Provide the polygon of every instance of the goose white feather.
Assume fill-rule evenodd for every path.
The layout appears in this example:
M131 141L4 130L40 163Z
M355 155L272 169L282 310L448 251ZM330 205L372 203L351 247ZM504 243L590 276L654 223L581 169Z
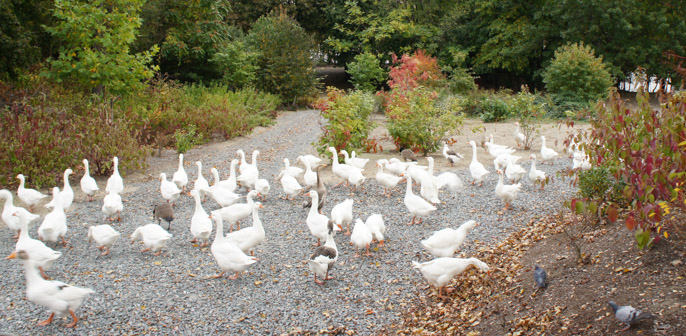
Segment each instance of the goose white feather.
M530 158L532 159L531 166L529 174L529 178L532 182L533 183L540 183L541 185L541 191L543 188L543 182L546 178L545 172L537 169L536 166L536 155L531 153Z
M48 197L48 196L34 189L29 188L25 188L25 178L23 174L18 174L16 178L20 180L20 184L17 190L17 195L21 201L29 207L29 210L32 210L32 207L40 202L44 198Z
M254 202L252 213L253 226L244 228L225 235L225 239L235 242L244 253L251 251L251 255L254 255L254 248L265 241L266 237L262 222L259 217L258 210L264 207L258 202Z
M21 250L10 255L8 258L13 258L17 257L23 260L24 264L24 270L26 281L26 296L28 300L39 305L46 307L51 313L48 319L37 324L41 327L51 323L55 315L62 316L71 315L73 321L65 327L72 327L76 326L78 319L74 312L80 307L84 299L95 292L91 289L72 286L59 281L51 280L46 280L40 276L35 264L29 257L27 251Z
M422 246L434 256L437 257L452 257L463 242L466 237L468 232L478 224L473 220L469 220L461 225L458 229L446 228L435 232L428 238L421 241Z
M521 187L519 183L511 185L504 185L503 180L503 176L504 174L502 170L498 170L499 177L499 181L495 189L496 194L505 204L505 209L511 208L511 203L516 197Z
M372 233L368 226L360 219L356 219L350 238L352 242L356 249L355 257L360 257L359 249L366 249L365 256L371 256L369 249L371 242L372 244L373 237Z
M83 193L87 195L88 202L92 200L93 196L99 189L96 182L94 178L90 176L89 167L89 162L86 158L81 161L83 162L85 171L83 176L80 181L80 186Z
M106 219L110 219L114 214L117 214L117 220L121 222L121 212L123 209L123 205L121 197L118 193L114 192L110 192L103 198L103 205L101 209L105 215Z
M427 216L432 212L436 210L437 208L425 200L421 197L413 194L412 191L412 177L408 174L404 174L406 177L406 193L404 199L404 203L409 211L413 216L412 220L410 224L415 224L416 217L420 217L419 223L423 222L421 217Z
M173 173L172 177L172 181L177 187L183 191L187 185L188 183L188 176L183 166L184 155L183 154L179 154L179 162L177 170Z
M251 190L246 196L246 203L233 204L227 207L220 208L218 213L222 216L222 220L230 223L230 231L233 231L233 225L237 223L237 229L240 229L240 220L244 219L251 215L253 209L254 203L253 198L259 194L256 190Z
M353 199L345 199L344 201L335 205L332 209L331 214L331 218L334 223L341 231L345 225L346 229L345 235L350 235L350 226L353 220Z
M483 262L475 258L470 258L466 259L460 258L453 258L443 257L422 263L412 261L413 267L419 270L425 279L432 285L436 286L438 289L438 297L443 298L442 291L446 287L453 277L462 273L471 265L473 265L485 272L489 271L489 267Z
M115 156L113 159L113 170L112 174L108 179L105 190L107 193L114 192L120 194L123 192L124 188L123 180L119 172L118 166L119 162L118 157Z
M27 210L21 207L15 206L13 203L13 194L8 190L4 189L0 191L0 198L5 199L5 203L3 209L1 217L9 229L15 233L15 237L16 239L21 228L21 222L26 222L29 227L31 222L39 217L39 215L32 214Z
M228 278L233 279L238 278L239 274L247 269L257 262L257 258L246 255L239 247L237 244L232 241L225 239L223 232L223 224L222 215L216 210L211 213L210 217L215 221L216 227L215 238L211 246L211 252L221 270L221 273L211 278L219 278L223 276L225 272L233 272L236 273Z
M298 182L295 177L290 175L284 174L280 180L283 190L286 196L285 199L288 200L295 200L295 197L304 189Z
M382 186L384 187L384 195L390 197L390 190L396 187L399 182L401 178L395 175L384 172L384 167L382 161L387 161L383 159L377 161L377 166L378 170L375 176L376 181Z
M386 226L383 219L382 215L378 214L372 214L366 219L365 223L372 233L374 239L378 242L380 246L383 246L385 241Z
M476 144L473 140L468 142L472 147L473 155L472 160L469 167L471 176L473 180L472 184L479 183L483 184L485 177L489 172L485 168L477 159L477 153Z
M507 166L505 169L505 173L509 180L510 179L514 183L518 183L523 177L526 173L527 173L525 169L519 165L512 162L511 156L507 156Z
M163 198L170 202L175 202L179 197L181 193L181 189L172 181L168 181L165 173L160 173L160 191Z
M212 221L209 217L207 213L202 206L202 204L199 193L196 190L191 191L191 195L194 199L195 203L195 208L194 213L191 219L190 231L194 238L193 243L199 239L203 239L204 241L201 245L201 247L207 246L212 230Z
M72 169L68 168L64 172L63 178L64 182L63 187L59 194L63 209L66 211L72 206L74 198L74 194L73 190L70 185L69 176L73 173ZM53 200L45 205L46 208L54 208L54 197Z
M311 270L314 274L314 282L320 285L324 285L323 281L317 279L317 275L325 280L333 279L328 274L337 261L338 253L335 241L333 237L335 231L332 220L327 223L327 234L324 246L318 246L308 260L308 264ZM317 203L313 201L313 205Z
M145 247L141 252L151 251L156 253L153 255L160 255L163 248L166 247L167 241L172 238L172 234L157 224L151 223L137 228L133 233L131 237L132 244L139 240L142 240Z
M120 233L111 226L106 224L102 225L90 226L88 232L88 236L89 242L94 241L100 250L105 250L101 255L108 255L110 251L111 246L119 239Z
M54 261L58 259L63 253L54 250L46 245L41 241L30 237L28 227L28 223L24 222L20 222L20 231L19 238L15 246L15 252L23 250L29 253L29 257L36 265L44 278L48 278L44 271L49 269L52 265ZM16 212L12 215L17 216Z
M193 190L196 190L204 200L208 196L206 195L211 195L211 192L208 180L203 176L202 169L202 164L200 161L196 161L197 170L197 174L196 180L194 184Z
M45 216L37 232L40 240L56 243L61 238L62 243L66 245L65 236L68 230L67 226L66 215L62 206L60 192L58 187L54 187L53 190L55 201L53 210Z
M521 132L520 128L520 124L519 122L515 122L516 128L513 134L514 139L517 145L517 147L523 146L525 144L526 140L526 135Z
M312 201L310 209L307 216L306 221L307 226L311 233L317 240L317 245L321 245L321 239L326 239L328 230L327 226L329 222L329 218L325 215L318 213L317 207L319 200L318 194L316 190L310 190L306 195L310 196Z
M546 146L546 141L545 136L541 136L541 142L542 142L541 146L541 150L540 152L542 161L546 161L551 160L558 156L558 153L554 150Z

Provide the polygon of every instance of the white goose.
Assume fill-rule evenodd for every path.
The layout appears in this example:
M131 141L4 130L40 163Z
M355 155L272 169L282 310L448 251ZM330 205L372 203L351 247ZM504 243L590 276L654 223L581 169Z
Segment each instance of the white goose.
M572 154L573 160L573 165L572 169L576 169L579 168L582 170L588 170L591 168L590 159L588 155L583 151L576 151Z
M237 229L241 230L240 229L240 220L244 219L251 215L253 209L254 203L253 198L259 194L256 190L251 190L246 196L247 202L243 203L233 204L227 207L224 207L218 210L220 215L222 216L223 221L227 221L230 225L230 232L233 231L233 223L237 224Z
M29 252L29 258L35 263L44 279L48 278L44 271L49 269L52 265L54 261L60 257L62 253L54 250L46 245L41 241L30 237L28 227L28 223L22 222L20 225L20 233L19 238L15 246L15 252L23 250ZM14 214L16 217L17 213Z
M182 190L182 192L186 190L185 189L188 183L188 176L183 166L184 155L183 154L179 154L179 160L178 169L173 173L172 177L172 181L178 188Z
M235 193L236 186L235 174L233 180L230 177L224 180L221 180L218 169L214 167L213 166L210 170L213 177L213 186L219 187Z
M375 176L376 181L382 186L384 187L384 191L383 195L390 197L390 190L396 187L399 182L401 178L395 175L384 172L382 161L386 161L382 159L377 161L377 166L378 170Z
M64 172L63 178L64 182L63 187L59 194L63 209L66 211L70 208L73 202L74 198L74 194L73 190L70 185L69 180L69 176L73 173L72 169L67 168ZM53 200L45 205L46 208L54 208L54 197Z
M316 157L312 155L306 154L308 155L301 155L296 158L296 162L300 162L304 164L307 162L310 164L311 169L316 170L316 168L320 166L321 164L322 159L318 157Z
M212 198L222 207L226 207L231 205L237 202L241 197L241 196L235 193L230 189L218 184L217 180L218 176L218 172L215 179L215 183L209 189L209 193Z
M520 130L520 126L519 122L515 122L516 128L513 134L513 136L518 148L524 145L526 141L526 137Z
M139 240L143 241L145 248L141 252L151 251L155 252L154 255L159 256L161 253L162 248L166 247L166 242L173 236L169 232L157 224L151 223L137 228L132 234L131 239L132 244Z
M8 259L20 258L24 263L24 270L26 281L26 296L28 300L49 309L51 313L48 319L37 324L41 327L51 323L55 315L62 316L71 315L73 322L65 326L68 327L75 327L78 321L74 311L78 309L86 297L91 294L95 293L93 290L69 285L59 281L51 280L46 280L42 278L37 270L36 265L30 258L30 252L22 250L11 253Z
M194 184L193 190L195 190L199 193L203 200L206 200L207 195L211 195L211 191L209 186L209 182L204 177L202 173L202 164L200 161L196 161L198 175Z
M347 165L358 168L358 169L363 170L369 159L364 159L357 157L356 158L354 154L351 158L349 154L346 149L342 149L340 152L344 157L344 161ZM355 154L355 151L351 152Z
M174 182L168 181L165 173L160 173L160 191L163 198L172 203L176 201L179 197L182 191Z
M84 174L80 181L80 186L83 193L87 195L87 199L89 202L92 201L94 195L99 189L96 182L94 178L90 176L89 169L89 162L87 159L83 159L82 163L83 162L85 170Z
M508 147L504 148L496 148L494 147L496 146L491 143L487 142L485 145L487 149L487 151L494 159L503 154L512 154L517 150Z
M363 249L366 248L366 253L363 254L366 256L371 256L371 252L369 250L370 245L373 240L373 236L371 231L367 225L360 219L356 219L354 227L350 237L352 242L355 247L356 252L354 256L356 257L360 257L359 249Z
M53 210L45 216L37 232L40 240L56 243L61 237L61 243L64 245L68 244L65 238L68 229L67 228L66 216L62 207L60 192L58 187L54 187L52 191L54 196L55 201Z
M303 163L305 167L306 168L303 176L303 180L305 184L306 187L311 188L315 188L317 184L317 174L313 171L311 166L310 161L305 160Z
M531 153L530 158L532 159L531 168L529 174L529 178L532 182L533 183L540 183L541 185L541 190L543 190L544 181L546 180L546 176L544 171L538 170L536 167L536 155Z
M403 174L406 170L412 163L407 163L403 162L396 158L391 158L390 160L382 159L378 161L383 165L386 170L394 174L399 175Z
M194 238L191 242L194 243L199 239L203 239L205 241L199 247L204 247L208 245L208 240L211 234L213 225L212 226L212 221L209 217L207 213L202 206L202 205L198 191L191 191L191 195L195 201L195 210L191 220L190 230Z
M123 209L123 205L122 200L119 194L111 191L104 197L103 201L103 205L101 209L105 215L105 219L109 220L116 213L117 215L117 221L121 222L121 212Z
M347 185L349 176L353 173L353 170L358 170L358 169L349 165L345 164L340 164L338 161L338 156L335 147L329 147L328 149L332 154L332 172L342 180L341 182L337 184L334 188L340 185L345 182Z
M496 194L505 204L505 210L511 208L511 203L515 198L521 187L521 184L505 185L503 183L503 176L504 174L502 170L498 170L497 172L499 175L499 181L495 189Z
M495 170L496 170L507 167L508 163L508 159L509 160L513 163L517 163L520 158L521 160L521 156L512 155L508 154L502 154L500 155L494 159L494 164Z
M346 230L345 235L350 235L350 224L352 224L353 218L353 199L345 199L344 201L336 205L332 209L331 214L331 218L335 225L341 230L346 226Z
M236 273L228 278L230 279L237 279L240 273L246 270L255 263L256 263L258 259L247 255L240 249L236 243L225 239L223 232L223 224L222 215L216 210L211 213L210 217L215 221L216 227L215 238L211 246L211 252L221 270L220 274L210 277L213 278L220 278L227 272L234 272Z
M283 158L284 167L280 174L290 175L296 178L297 178L304 173L304 170L301 168L293 166L290 165L290 162L288 158Z
M382 215L378 214L373 214L368 217L365 223L372 233L374 239L378 242L379 246L384 246L386 227Z
M108 255L110 251L111 246L119 239L120 233L111 226L107 224L103 224L105 225L90 226L88 232L88 236L89 242L94 240L100 250L106 250L100 255Z
M16 178L20 180L20 184L17 191L17 195L21 201L29 207L29 211L33 211L33 206L37 204L44 198L48 197L48 196L34 189L25 188L25 178L23 174L18 174Z
M428 262L420 263L412 261L413 267L419 270L427 281L438 288L438 297L443 298L442 292L451 280L455 276L465 271L470 265L474 265L482 271L487 272L489 271L489 267L483 262L475 258L461 259L463 258L448 258L444 257L432 260Z
M324 246L318 246L308 260L308 264L314 275L314 282L322 286L325 283L321 280L317 280L317 275L324 280L330 280L334 278L328 275L330 271L337 261L338 255L337 247L333 237L334 233L334 225L332 221L328 221L326 228L327 232L326 239ZM313 202L314 205L317 202Z
M257 179L255 182L255 189L258 193L258 197L259 197L261 201L264 201L269 193L271 188L269 183L267 179Z
M259 154L259 150L254 150L252 154L252 164L245 164L244 165L242 161L239 167L239 171L242 173L237 177L237 182L238 182L247 189L254 189L255 182L259 179L259 171L257 165L257 157ZM242 156L243 161L244 160L244 156Z
M413 216L411 223L409 223L410 225L415 224L415 220L418 215L420 218L418 223L422 223L422 217L426 216L437 209L437 208L425 200L421 197L413 194L412 191L412 177L408 174L403 174L403 176L406 176L406 193L404 199L404 203L409 211Z
M463 242L468 232L478 224L473 220L469 220L461 225L458 229L446 228L435 232L428 238L421 241L422 246L430 252L434 257L452 257Z
M482 185L486 175L489 173L481 163L477 160L477 153L476 144L473 140L468 142L472 146L473 154L472 160L469 167L471 176L474 179L472 183L473 185L478 182Z
M442 152L443 156L448 160L451 166L458 161L464 157L451 149L450 149L447 143L444 143L444 144Z
M242 251L247 254L248 250L253 257L254 255L254 248L265 241L266 237L262 222L259 217L258 210L264 207L258 202L254 202L252 213L253 226L241 229L225 235L225 239L235 242Z
M5 203L3 209L1 217L9 229L13 231L15 235L13 238L18 238L22 222L26 222L27 226L35 219L39 218L39 215L32 214L27 210L21 207L18 207L13 204L13 194L8 190L4 189L0 191L0 198L5 199Z
M119 162L118 157L115 156L113 159L113 173L108 179L105 190L107 193L114 192L118 194L122 193L124 189L123 180L119 172L118 165Z
M514 183L518 183L523 177L526 173L525 169L519 165L512 162L511 156L507 156L507 166L505 169L505 173L509 180L510 179Z
M330 222L328 216L318 213L317 207L319 200L318 194L316 190L310 190L306 195L310 196L312 200L310 209L308 215L306 219L306 223L312 235L317 238L317 242L316 246L321 245L321 239L326 239L328 230L327 227L328 223Z
M541 150L540 152L542 161L546 161L551 160L558 156L558 153L554 150L550 148L546 147L546 141L545 136L541 136L541 142L542 142L541 146Z
M295 197L304 189L298 182L295 177L285 174L281 177L280 181L285 194L285 200L295 200Z

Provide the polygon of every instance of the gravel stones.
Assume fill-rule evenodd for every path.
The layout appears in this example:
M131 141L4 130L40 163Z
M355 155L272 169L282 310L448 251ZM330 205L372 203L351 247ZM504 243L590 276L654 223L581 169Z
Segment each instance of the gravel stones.
M54 279L95 290L76 313L80 320L76 330L63 328L66 320L57 319L49 326L39 327L35 324L49 315L47 309L25 300L25 282L21 265L13 260L0 260L0 287L6 298L0 301L0 331L12 334L63 334L86 335L115 334L277 334L325 330L330 327L369 335L395 319L407 308L404 303L426 288L423 278L411 265L411 260L426 261L432 258L421 248L420 241L439 229L458 226L471 218L481 224L469 233L459 253L473 255L474 240L485 242L497 241L519 225L526 225L530 218L555 211L561 206L561 200L573 191L566 180L557 178L540 193L526 178L520 193L513 203L514 210L504 212L502 203L494 194L498 174L490 173L482 187L472 186L466 169L450 169L463 180L465 187L457 192L441 191L439 208L419 225L408 226L411 217L403 203L404 185L399 185L388 198L381 195L383 188L374 181L374 162L367 164L364 190L350 191L344 187L332 188L338 181L329 173L323 177L329 193L322 213L330 216L331 208L347 198L354 198L354 217L364 220L373 213L381 213L388 228L386 245L382 249L373 244L371 257L354 258L354 250L349 237L339 233L335 236L340 258L330 273L334 278L322 286L315 284L306 262L315 247L305 222L308 210L300 206L306 198L302 195L294 201L286 201L279 182L275 180L286 156L293 162L300 154L316 154L311 145L319 136L321 120L317 111L284 112L273 127L257 129L252 135L192 150L185 154L185 167L191 185L197 175L194 161L202 160L205 176L214 165L224 177L238 148L250 153L259 149L258 166L260 177L268 179L273 188L259 213L268 239L255 249L258 262L236 280L206 278L220 272L209 249L191 243L190 222L194 209L193 197L182 195L176 202L173 236L160 256L140 252L142 245L129 243L129 237L136 227L154 222L151 208L161 201L158 176L161 170L171 175L178 166L178 155L171 150L151 159L154 169L141 178L124 178L122 222L110 224L123 235L112 248L109 256L99 256L100 251L87 241L87 227L104 223L101 210L105 179L98 180L101 190L93 202L85 202L85 195L78 193L67 218L69 229L67 246L48 245L64 253L47 274ZM11 231L0 230L0 256L9 255L14 248ZM538 168L555 177L555 172L571 165L571 160L562 158ZM207 213L220 207L209 198L203 205ZM251 218L241 221L242 227L251 225ZM30 236L37 238L34 227ZM438 153L435 160L445 160Z

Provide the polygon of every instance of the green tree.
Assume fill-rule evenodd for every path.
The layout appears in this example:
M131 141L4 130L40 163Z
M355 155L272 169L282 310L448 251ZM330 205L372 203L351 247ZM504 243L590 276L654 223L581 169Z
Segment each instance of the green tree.
M293 103L299 103L316 94L318 83L314 70L314 62L311 56L314 49L314 43L312 39L298 24L295 20L287 16L283 11L262 17L254 24L247 37L248 46L259 53L257 65L259 69L257 73L256 87L261 90L278 95L285 101Z
M366 52L355 56L355 57L353 62L349 63L347 71L351 77L350 81L357 90L361 90L367 92L371 92L375 91L378 85L386 79L386 72L381 68L378 57L370 52Z
M590 46L575 43L561 47L555 53L555 57L543 73L543 78L548 92L556 103L574 102L590 106L589 102L606 96L614 81L602 58L596 56Z
M85 89L98 93L110 92L117 94L126 93L143 87L143 80L151 78L156 67L148 66L158 48L142 53L130 54L129 49L135 38L137 29L142 24L139 15L143 0L98 0L92 1L70 0L56 0L53 14L57 21L55 25L46 29L61 42L59 57L49 60L49 69L44 72L46 76L59 82L63 81L72 82Z
M25 1L21 0L2 0L0 4L0 78L14 79L20 71L42 60L43 56L48 54L53 40L41 26L45 24L49 24L50 20L49 10L53 4L52 0Z

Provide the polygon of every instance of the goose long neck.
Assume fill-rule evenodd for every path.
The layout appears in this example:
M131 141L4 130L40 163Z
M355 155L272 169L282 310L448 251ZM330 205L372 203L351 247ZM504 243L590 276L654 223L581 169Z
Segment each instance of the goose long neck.
M30 284L40 283L41 281L45 281L40 275L37 268L36 267L31 261L27 260L24 261L25 277L27 283L27 287L31 287Z
M411 190L412 180L411 176L408 172L407 174L406 189L406 196L412 194L412 188Z
M339 163L338 162L337 154L336 154L335 150L330 150L330 151L332 154L332 165L336 167L337 167Z
M532 158L531 171L534 171L536 168L536 159L534 158Z
M180 154L179 157L179 161L178 168L180 171L183 167L183 154Z
M19 189L25 189L25 180L24 176L19 175L21 176L18 177L20 181Z
M236 176L235 177L236 172L235 174L236 161L232 161L231 163L230 170L230 179L235 180Z
M85 175L90 175L89 170L89 162L87 160L83 160L85 161L83 162L85 167Z
M224 238L223 233L223 221L220 214L216 213L216 219L213 213L213 216L212 216L216 224L217 228L215 236L214 243L222 242Z
M315 215L318 214L318 209L317 211L319 201L319 197L318 194L311 194L312 202L311 208L310 209L310 213L311 215Z
M24 239L30 239L28 231L28 225L25 221L21 221L20 226L21 230L19 240L17 241Z
M200 195L196 193L193 197L194 197L195 202L196 210L197 211L202 208L202 204L201 202Z
M333 236L333 230L330 230L328 234L324 245L335 249L337 250L337 249L334 237Z
M214 179L214 184L216 185L220 180L218 172L216 169L214 169L211 171Z
M475 162L477 161L477 152L476 145L475 143L471 143L473 154L472 161Z
M254 166L256 166L256 162L258 154L257 150L256 152L255 150L252 154L252 163L250 163Z
M503 186L503 175L504 175L503 173L499 173L499 181L497 185L497 188L499 188Z
M63 190L66 189L70 187L69 182L69 173L66 171L65 170L63 177L64 181L63 182Z
M253 226L259 229L263 229L262 223L259 217L258 210L258 208L257 207L253 207L252 215L253 221Z

